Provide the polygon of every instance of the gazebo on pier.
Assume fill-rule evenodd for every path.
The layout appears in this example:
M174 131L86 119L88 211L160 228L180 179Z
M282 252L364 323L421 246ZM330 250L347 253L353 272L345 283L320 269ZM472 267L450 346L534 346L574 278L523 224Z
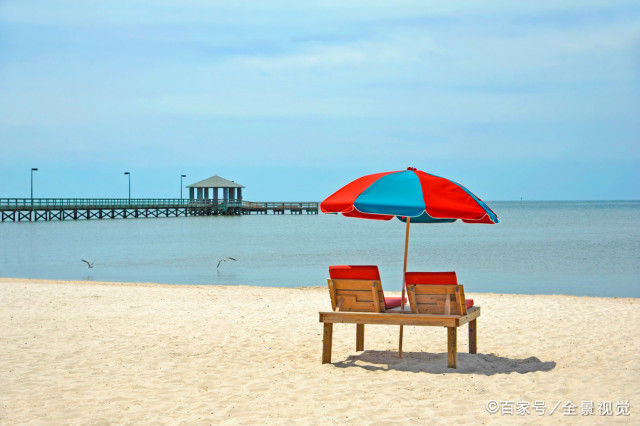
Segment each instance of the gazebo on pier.
M216 175L198 182L188 185L189 191L189 197L191 202L208 202L212 200L214 205L220 203L219 193L218 189L222 189L222 203L227 204L230 202L242 202L242 190L244 186Z

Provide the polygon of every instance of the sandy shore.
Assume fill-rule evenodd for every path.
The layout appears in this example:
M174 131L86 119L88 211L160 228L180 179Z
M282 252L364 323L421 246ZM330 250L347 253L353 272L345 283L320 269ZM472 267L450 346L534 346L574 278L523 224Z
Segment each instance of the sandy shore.
M615 422L639 424L640 412L640 299L484 294L469 294L484 311L478 321L478 355L467 354L466 326L460 327L458 370L446 369L446 330L434 327L405 327L405 358L396 358L397 327L367 326L364 352L355 352L355 325L334 326L333 364L321 365L321 328L317 312L330 309L328 293L324 288L290 289L237 286L181 286L146 284L93 283L0 279L0 422L4 424L25 423L222 423L423 423L554 423ZM487 401L546 401L548 411L561 399L562 404L553 415L537 416L531 407L529 415L504 417L486 412ZM612 401L613 416L602 417L597 410L598 401ZM630 417L616 416L616 401L630 402ZM580 416L581 401L593 401L595 414L590 417ZM577 417L565 416L562 407L569 400L577 405Z

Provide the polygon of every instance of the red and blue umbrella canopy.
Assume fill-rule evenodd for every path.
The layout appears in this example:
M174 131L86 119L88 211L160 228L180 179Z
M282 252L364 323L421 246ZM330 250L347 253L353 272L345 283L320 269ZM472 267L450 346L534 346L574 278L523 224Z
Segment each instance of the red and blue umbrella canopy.
M440 223L453 222L459 219L467 223L477 223L494 224L499 223L497 215L478 197L462 185L451 180L409 167L407 170L378 173L364 176L355 180L341 188L321 203L321 211L325 213L341 213L345 216L371 219L390 220L395 216L404 221L408 217L412 223Z

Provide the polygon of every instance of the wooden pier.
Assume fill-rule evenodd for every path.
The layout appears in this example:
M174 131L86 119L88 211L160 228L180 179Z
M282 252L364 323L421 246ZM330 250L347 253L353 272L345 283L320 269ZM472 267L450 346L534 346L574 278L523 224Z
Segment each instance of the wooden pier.
M9 221L15 222L28 221L52 221L129 218L146 218L192 216L237 215L260 214L318 214L319 202L257 202L228 199L162 199L140 198L131 199L83 198L0 198L0 218L2 222Z

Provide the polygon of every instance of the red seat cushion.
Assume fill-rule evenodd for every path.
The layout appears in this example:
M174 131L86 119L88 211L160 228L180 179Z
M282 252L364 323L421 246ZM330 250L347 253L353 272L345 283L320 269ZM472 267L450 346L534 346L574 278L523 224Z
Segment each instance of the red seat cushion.
M405 280L406 284L435 285L458 285L457 277L455 272L407 272L405 275Z
M384 300L386 309L389 309L397 307L401 305L401 297L385 297ZM406 303L406 299L405 297L405 301Z
M329 267L330 279L350 279L373 280L380 280L378 268L376 265L334 265Z
M467 299L465 300L466 306L467 310L468 309L472 307L473 305L474 307L474 303L473 299Z

